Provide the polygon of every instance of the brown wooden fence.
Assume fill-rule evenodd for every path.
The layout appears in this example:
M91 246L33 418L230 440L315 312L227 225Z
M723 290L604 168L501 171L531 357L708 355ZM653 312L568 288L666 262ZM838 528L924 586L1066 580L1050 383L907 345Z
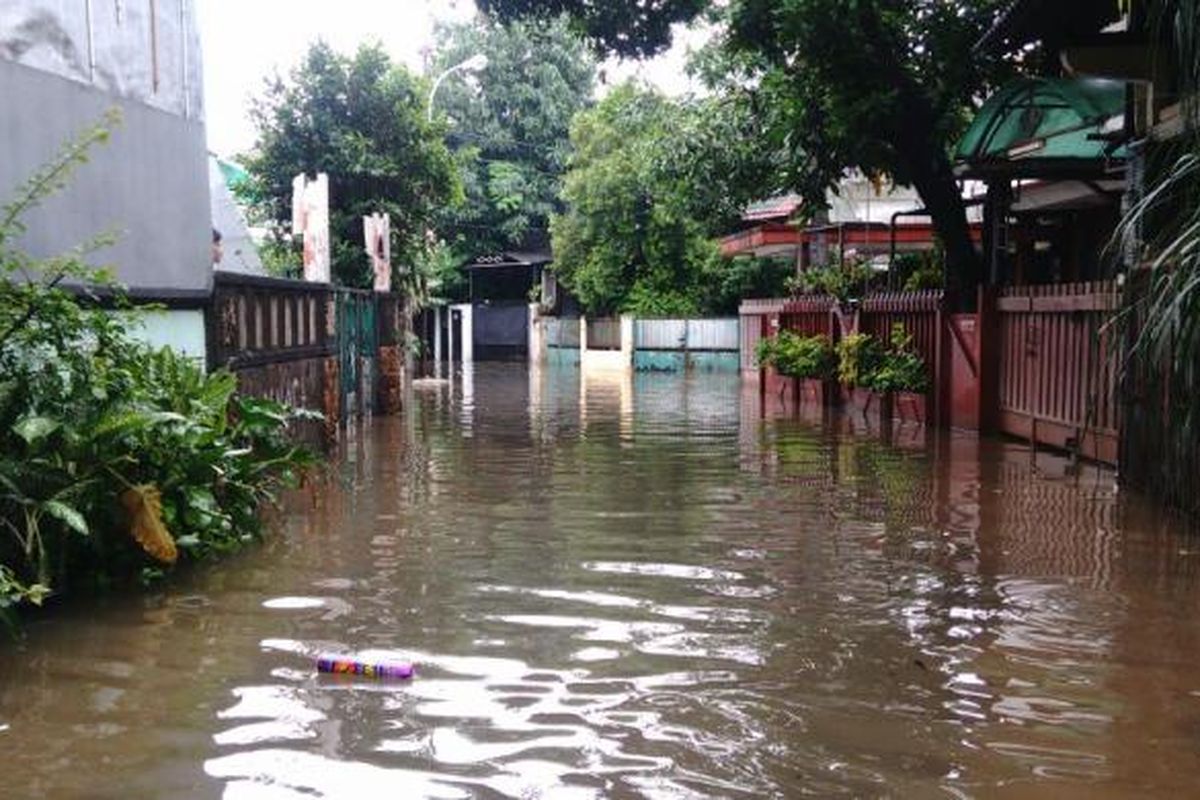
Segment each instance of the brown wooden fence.
M208 360L213 367L233 369L242 392L276 399L297 407L322 411L326 423L302 434L307 438L337 439L337 426L352 412L395 411L399 404L399 377L403 359L401 340L403 301L399 294L377 294L293 280L216 272L209 325Z
M217 272L214 277L213 312L209 349L210 362L216 366L236 369L262 364L326 356L335 353L336 333L331 323L332 288L328 285L281 279Z
M913 337L913 347L922 357L930 369L932 383L937 386L937 367L940 361L942 326L943 294L940 290L907 292L886 292L867 295L860 302L858 316L858 331L871 335L883 343L889 342L894 324L902 325L908 334Z
M780 328L808 336L821 335L835 338L835 327L833 313L835 302L834 298L829 296L815 295L793 299L784 303L780 317Z
M999 346L999 424L1001 431L1041 444L1077 450L1088 457L1114 464L1118 460L1119 416L1117 405L1117 370L1113 358L1114 337L1103 329L1119 302L1118 290L1112 282L1089 282L1057 285L1005 288L996 300Z

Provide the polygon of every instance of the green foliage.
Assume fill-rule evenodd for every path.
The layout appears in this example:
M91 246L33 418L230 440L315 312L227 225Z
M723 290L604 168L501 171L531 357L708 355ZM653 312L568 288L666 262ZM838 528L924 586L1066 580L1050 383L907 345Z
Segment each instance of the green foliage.
M929 378L923 359L912 348L912 337L901 323L895 323L891 331L888 346L884 348L880 342L869 334L856 333L843 337L836 346L838 380L846 386L866 388L881 393L900 391L922 393L927 391Z
M599 49L609 50L623 56L640 58L653 55L668 46L671 40L671 25L690 22L710 5L709 0L656 0L651 5L642 0L496 0L480 0L477 4L481 11L508 17L535 17L566 12L571 13L575 30L590 39Z
M734 307L747 277L755 281L758 267L729 269L713 240L722 211L701 214L694 197L696 174L675 151L683 149L677 133L702 112L698 106L674 102L653 91L628 83L614 89L595 107L576 116L570 133L575 150L562 192L567 210L551 219L556 272L589 313L601 314L622 311L646 315L679 315L727 311Z
M793 277L795 268L791 260L749 257L742 256L713 263L714 269L704 276L704 283L707 288L703 303L706 313L717 314L736 314L742 300L748 298L766 298L783 296L789 293L789 282Z
M294 414L279 404L233 397L235 379L227 371L206 375L196 363L169 350L154 352L129 335L130 315L107 312L61 286L68 279L87 286L106 281L105 275L84 264L80 252L38 261L15 248L23 214L61 186L92 144L105 138L103 128L85 133L23 187L0 217L0 615L12 623L15 606L80 586L100 587L138 577L149 561L130 536L131 522L123 513L120 497L134 487L153 487L161 496L163 518L186 557L199 557L226 550L259 533L258 507L279 486L290 482L312 457L287 442L283 433Z
M912 349L912 337L900 322L893 325L888 348L882 353L871 371L861 378L864 386L878 392L905 392L924 393L928 390L929 379L924 360Z
M760 340L756 354L760 365L772 366L781 376L806 379L827 379L833 377L838 366L837 355L828 337L822 335L806 336L784 330L775 336Z
M414 264L426 246L426 232L443 206L462 201L462 190L454 160L442 141L442 127L427 121L425 83L400 65L393 64L380 45L363 45L352 58L341 55L322 42L311 45L300 65L286 78L270 79L251 110L258 135L254 149L242 159L250 179L239 193L252 204L256 219L273 227L275 238L281 240L291 221L292 180L297 174L327 172L330 182L331 261L335 281L352 286L369 286L373 278L364 248L361 217L378 211L391 217L393 265Z
M266 273L272 276L297 279L303 277L303 268L301 248L299 242L293 242L290 236L275 236L267 239L259 249L259 255Z
M1128 207L1110 244L1110 255L1131 271L1125 283L1125 301L1109 339L1129 342L1118 363L1126 393L1126 412L1122 421L1123 437L1137 446L1129 448L1141 483L1195 514L1200 509L1195 490L1196 455L1200 437L1200 264L1200 96L1200 2L1196 0L1149 0L1143 7L1145 30L1133 32L1157 44L1154 58L1172 62L1181 99L1182 134L1170 142L1146 142L1144 183L1137 200Z
M437 232L464 262L477 256L509 250L536 250L549 246L549 216L562 207L557 196L570 152L568 133L572 117L589 104L595 80L595 60L561 18L536 24L522 22L500 25L481 15L469 22L439 27L438 44L428 70L431 78L477 55L487 56L487 66L471 74L457 73L442 81L434 102L434 113L447 117L447 143L452 150L464 184L466 203L446 208L438 217ZM443 287L465 288L465 282L447 281Z
M890 279L906 291L921 291L927 289L941 289L945 282L942 267L944 255L940 246L931 251L907 253L899 253L892 261L890 269L894 274Z
M841 302L861 297L868 289L875 276L867 264L859 261L849 261L844 264L832 263L825 267L811 268L803 271L789 281L789 286L794 294L823 294L832 296Z
M503 18L546 12L567 13L598 47L624 54L655 52L670 43L669 24L693 20L706 13L723 23L719 43L707 54L700 70L720 95L745 95L765 134L755 144L776 151L785 163L779 174L782 184L811 200L812 209L851 167L870 175L888 174L901 184L915 186L934 221L960 283L977 281L981 263L970 241L965 212L947 153L966 123L975 100L1012 75L1017 66L1037 62L1032 53L1011 61L972 50L975 43L1010 4L1009 0L969 0L897 3L892 0L741 0L735 3L697 0L662 0L649 5L639 0L486 0L480 7Z
M870 377L878 366L883 355L879 342L868 334L854 333L841 338L836 346L838 361L837 373L840 383L850 387L867 387Z

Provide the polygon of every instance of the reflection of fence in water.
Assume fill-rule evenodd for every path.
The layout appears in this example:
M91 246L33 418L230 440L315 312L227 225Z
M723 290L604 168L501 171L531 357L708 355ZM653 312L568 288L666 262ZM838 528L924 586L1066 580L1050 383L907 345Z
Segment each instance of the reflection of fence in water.
M1088 578L1104 586L1112 580L1116 561L1121 556L1123 533L1114 493L1108 488L1087 486L1091 479L1047 478L1031 465L1026 451L1017 451L1000 462L995 472L995 485L984 487L994 499L982 498L990 524L980 526L981 545L997 553L997 569L1007 573ZM1055 456L1043 455L1043 459L1063 460Z

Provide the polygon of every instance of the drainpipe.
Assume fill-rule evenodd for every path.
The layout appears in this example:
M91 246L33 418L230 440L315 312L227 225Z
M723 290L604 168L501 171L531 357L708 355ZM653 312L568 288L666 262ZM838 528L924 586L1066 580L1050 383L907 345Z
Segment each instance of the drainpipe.
M894 212L891 216L889 227L889 251L888 274L888 286L893 289L899 288L895 286L895 275L893 267L896 256L897 245L896 241L897 219L901 217L930 216L924 208L912 210Z
M892 266L896 256L897 245L896 241L897 219L901 217L932 217L926 209L921 208L904 211L899 211L892 214L889 226L889 269L888 284L894 288ZM980 205L984 202L985 198L976 197L963 201L964 208L968 208Z

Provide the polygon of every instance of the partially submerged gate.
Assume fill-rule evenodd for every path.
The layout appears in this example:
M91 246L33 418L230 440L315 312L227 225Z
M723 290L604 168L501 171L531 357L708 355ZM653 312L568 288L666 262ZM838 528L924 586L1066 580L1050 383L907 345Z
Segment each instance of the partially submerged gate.
M378 343L375 295L370 291L340 287L335 290L336 312L340 383L340 406L342 419L346 420L352 410L360 415L371 409L371 398L375 397L373 367L378 351Z
M473 337L474 357L476 361L490 360L517 361L528 358L529 312L527 303L495 302L491 303L476 303L473 307Z

